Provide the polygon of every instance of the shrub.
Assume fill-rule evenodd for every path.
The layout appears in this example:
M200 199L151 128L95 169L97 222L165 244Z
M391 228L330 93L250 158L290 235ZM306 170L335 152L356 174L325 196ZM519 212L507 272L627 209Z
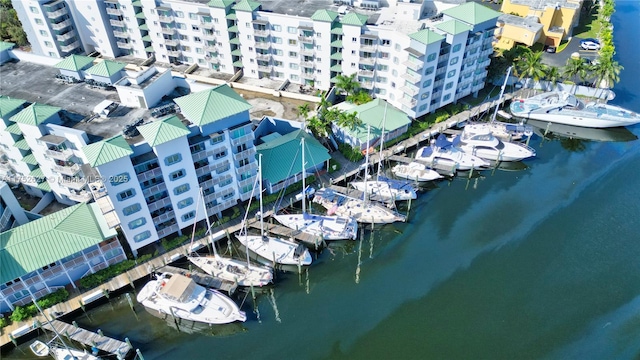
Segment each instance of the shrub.
M0 328L3 328L9 325L10 323L9 319L5 317L1 317L0 320Z
M353 147L350 145L342 143L341 145L340 143L338 148L341 153L350 161L355 162L362 160L364 156L363 155L360 151L359 148Z
M66 301L69 297L69 294L66 289L62 288L52 293L48 294L37 300L37 304L43 309L49 308L58 303ZM19 322L30 318L34 316L38 313L37 307L32 303L25 306L17 306L11 315L10 318L12 322ZM7 320L3 318L5 321Z
M331 173L338 171L342 168L341 167L340 163L335 160L331 158L330 160L329 158L329 165L328 172ZM335 170L334 168L335 165Z

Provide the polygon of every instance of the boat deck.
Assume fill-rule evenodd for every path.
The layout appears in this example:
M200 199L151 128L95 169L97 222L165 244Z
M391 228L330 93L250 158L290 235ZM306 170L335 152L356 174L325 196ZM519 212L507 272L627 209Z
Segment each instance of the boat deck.
M237 289L237 285L233 282L221 279L198 271L192 270L188 270L177 267L166 265L156 270L159 272L167 272L171 273L184 275L189 277L193 279L196 283L207 288L211 288L225 292L230 295L234 294Z
M128 343L99 334L58 320L51 320L50 322L42 325L42 328L49 331L55 331L61 335L88 346L93 346L105 352L124 358L132 351L132 347Z
M320 250L324 247L323 240L319 237L297 230L291 229L281 225L265 222L264 224L265 236L270 234L278 236L285 239L293 238L297 242L304 244L307 248ZM252 228L260 230L260 222L253 222L248 225Z

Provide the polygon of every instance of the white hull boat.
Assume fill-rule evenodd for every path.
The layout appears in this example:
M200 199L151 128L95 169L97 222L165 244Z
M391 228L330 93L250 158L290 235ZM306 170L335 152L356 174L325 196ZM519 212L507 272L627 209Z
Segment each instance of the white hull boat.
M465 127L471 125L491 131L494 136L504 141L519 141L531 137L534 132L532 126L525 124L518 124L496 121L492 121L488 122L468 122Z
M215 255L213 256L189 256L188 260L208 274L221 279L233 282L240 286L255 286L259 287L267 285L273 281L273 274L271 269L258 266L239 260Z
M158 275L156 279L148 282L141 290L137 296L137 300L151 313L161 318L174 317L195 323L216 324L225 324L237 321L243 322L247 319L245 314L232 299L213 289L207 289L199 285L191 278L178 274L163 273Z
M428 168L423 164L416 162L412 162L408 164L398 164L394 166L391 170L394 176L405 179L420 182L426 182L436 180L444 177L434 170Z
M302 232L316 236L325 240L343 240L348 239L355 240L357 236L358 227L357 223L354 219L347 217L310 214L306 212L301 214L284 214L274 215L273 218L281 224L291 229L298 230Z
M452 146L452 143L447 140L445 135L441 134L432 145L420 148L416 154L416 160L422 161L433 167L434 166L442 166L451 168L455 170L464 171L474 169L479 169L489 167L490 163L485 160L473 155L468 154L457 148Z
M585 104L575 96L567 92L548 92L525 99L513 100L510 106L511 113L515 116L523 118L568 125L592 128L607 128L633 125L640 122L640 114L616 106L591 102Z
M346 216L354 218L357 222L362 223L386 224L396 222L404 222L406 217L376 203L365 201L360 199L352 198L328 188L322 188L316 192L313 201L321 205L327 209L327 214L336 214L342 216Z
M392 201L403 201L418 198L415 190L409 183L396 181L393 183L391 179L387 179L380 177L376 180L354 181L349 184L356 189L363 192L367 192L369 197L373 199L380 199L385 202Z
M524 144L508 142L504 142L493 135L491 131L482 125L466 125L461 134L453 138L452 142L453 146L459 148L464 152L487 160L496 161L518 161L535 156L535 150Z
M99 357L82 350L75 349L51 343L47 344L39 340L35 340L29 347L36 356L41 357L45 357L50 356L57 360L68 360L72 359L83 360L99 360Z
M273 264L281 265L304 266L309 266L312 262L312 258L310 253L306 247L302 244L276 237L253 235L247 235L239 234L237 237L241 244L259 256L258 261L268 265Z
M567 138L606 142L623 142L635 140L639 138L626 128L625 127L605 128L598 129L596 128L588 128L547 122L535 120L528 120L527 123L533 126L535 131L539 136L544 137L551 134Z

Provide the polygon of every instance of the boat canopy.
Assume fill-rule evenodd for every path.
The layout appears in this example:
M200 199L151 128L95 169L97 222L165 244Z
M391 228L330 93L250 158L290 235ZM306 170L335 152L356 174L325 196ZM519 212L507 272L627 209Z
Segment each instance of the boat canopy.
M445 148L452 145L452 143L447 139L446 135L442 134L440 134L436 140L435 145L436 146L440 148Z
M173 274L169 280L162 286L161 291L164 296L172 300L182 302L187 302L193 293L195 289L196 285L192 279L187 277L180 274Z
M430 157L433 153L433 149L430 147L425 147L420 155L420 157Z

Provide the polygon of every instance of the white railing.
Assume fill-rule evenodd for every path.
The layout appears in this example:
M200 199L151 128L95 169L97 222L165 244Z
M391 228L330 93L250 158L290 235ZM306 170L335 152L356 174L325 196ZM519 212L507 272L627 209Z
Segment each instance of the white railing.
M59 173L71 176L75 175L80 169L80 166L77 164L73 164L75 165L69 166L53 165L53 170Z

